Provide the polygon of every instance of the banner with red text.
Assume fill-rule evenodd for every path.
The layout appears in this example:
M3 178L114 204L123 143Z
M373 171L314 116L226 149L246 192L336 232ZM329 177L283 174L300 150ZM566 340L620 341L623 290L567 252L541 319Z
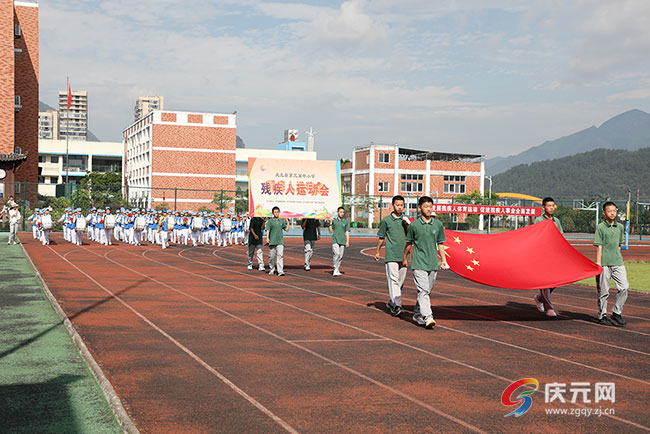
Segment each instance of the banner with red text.
M489 205L457 204L434 204L433 209L434 213L448 213L471 214L511 215L514 216L540 216L543 212L543 208L539 207L503 206Z
M272 215L272 207L277 206L281 209L281 217L292 218L301 218L305 217L323 219L333 217L341 203L340 170L340 161L292 160L260 158L249 158L248 162L249 180L249 208L251 216L268 217Z

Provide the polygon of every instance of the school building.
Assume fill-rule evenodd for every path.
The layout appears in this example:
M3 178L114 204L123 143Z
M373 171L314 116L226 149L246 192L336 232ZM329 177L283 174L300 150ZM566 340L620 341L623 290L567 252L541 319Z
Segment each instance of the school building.
M206 113L153 110L133 123L123 131L123 183L128 200L131 205L146 208L151 208L160 203L176 204L178 209L197 210L202 206L208 206L214 198L214 191L235 191L236 114Z
M36 188L23 192L20 184L12 184L16 182L36 182L38 175L38 122L39 80L39 42L38 3L34 1L0 0L0 196L7 197L11 195L31 201L36 201Z
M341 169L341 182L343 194L352 196L352 220L367 218L370 226L388 213L392 196L399 194L407 199L407 211L412 215L417 209L417 199L426 194L439 203L450 203L455 196L477 190L483 193L485 173L483 155L437 152L405 148L395 144L371 144L354 148L351 160L344 162ZM373 197L377 203L374 208L368 207L369 202L362 197Z

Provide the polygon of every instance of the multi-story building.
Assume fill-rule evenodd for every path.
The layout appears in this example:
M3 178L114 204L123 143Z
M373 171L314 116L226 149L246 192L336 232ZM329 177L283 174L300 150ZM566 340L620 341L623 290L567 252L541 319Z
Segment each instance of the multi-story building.
M93 142L77 140L54 140L40 139L39 144L38 167L38 193L47 196L56 196L56 184L76 184L85 176L88 171L105 173L110 172L120 173L122 169L122 162L123 144L119 142Z
M39 112L39 139L57 140L59 137L59 114L57 110L53 109L48 110Z
M29 191L22 191L24 186L15 182L36 182L38 174L37 158L38 154L38 111L39 89L39 38L38 5L37 1L0 0L0 195L22 197L29 201L36 200L36 188Z
M406 198L407 211L413 212L417 211L417 199L423 195L428 195L441 203L449 203L456 195L468 193L477 190L483 193L484 187L484 163L482 155L436 152L403 148L396 144L386 145L370 143L369 145L354 148L351 160L342 164L341 177L343 193L355 196L371 196L377 199L381 198L380 204L368 213L368 207L361 205L353 207L353 219L368 219L370 225L379 220L380 215L386 215L386 209L389 209L392 196L399 194Z
M125 194L131 205L149 208L161 203L175 203L180 209L197 210L202 206L207 206L214 200L214 193L221 190L235 192L236 154L236 115L154 110L126 128L123 132L123 185L127 186Z
M58 138L65 140L67 136L71 140L87 140L88 136L88 96L87 91L74 91L70 92L70 109L68 109L68 91L60 91L58 95L59 109L59 133Z
M134 121L138 120L150 112L154 110L164 110L164 96L141 96L136 99L134 110Z

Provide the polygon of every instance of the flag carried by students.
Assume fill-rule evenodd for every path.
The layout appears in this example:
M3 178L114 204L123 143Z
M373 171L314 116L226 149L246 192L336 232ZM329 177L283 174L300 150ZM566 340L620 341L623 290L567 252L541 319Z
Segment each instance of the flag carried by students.
M550 219L520 229L491 235L474 234L445 230L447 240L444 244L444 253L452 271L469 280L486 285L495 287L530 290L558 287L600 274L602 268L573 248L558 230L552 220Z

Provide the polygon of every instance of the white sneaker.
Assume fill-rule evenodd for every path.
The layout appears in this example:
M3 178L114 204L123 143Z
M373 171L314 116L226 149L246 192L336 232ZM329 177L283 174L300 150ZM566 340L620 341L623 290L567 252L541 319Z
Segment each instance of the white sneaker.
M248 271L253 270L252 264L251 266L250 264L247 268Z
M534 300L536 304L537 309L542 313L546 312L545 311L544 303L540 300L540 294L538 294L534 296Z
M546 316L551 317L557 317L557 316L556 312L552 309L550 309L546 311Z
M306 271L310 271L310 267L309 266L305 266L304 269Z
M343 274L337 270L334 270L333 272L333 276L340 276Z
M425 328L429 329L433 328L436 324L436 323L433 317L429 317L431 318L426 319L424 324Z
M260 271L264 272L265 271L265 267L264 266L260 266L258 269L258 271Z

